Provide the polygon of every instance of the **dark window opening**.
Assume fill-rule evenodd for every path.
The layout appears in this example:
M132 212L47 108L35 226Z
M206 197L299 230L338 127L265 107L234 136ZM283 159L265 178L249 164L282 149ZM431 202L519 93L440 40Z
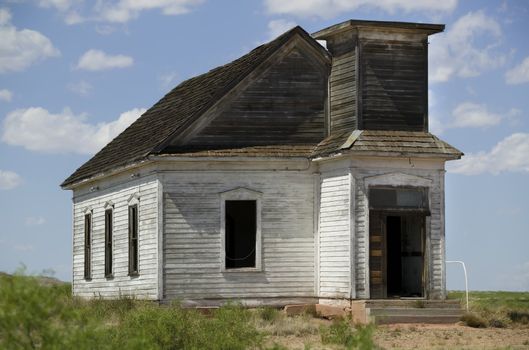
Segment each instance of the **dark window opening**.
M256 267L256 200L227 200L225 203L225 253L226 269L252 267Z
M112 261L112 257L113 223L113 218L112 213L113 213L112 209L105 210L105 277L112 277L112 268L113 270Z
M91 279L91 242L92 230L91 223L92 225L91 217L91 213L85 215L84 220L84 279Z
M373 188L369 190L369 203L370 209L387 209L385 210L397 209L428 210L428 202L426 189L420 188Z
M138 234L138 205L133 205L129 207L129 262L129 275L137 275L139 271L138 268L139 257Z

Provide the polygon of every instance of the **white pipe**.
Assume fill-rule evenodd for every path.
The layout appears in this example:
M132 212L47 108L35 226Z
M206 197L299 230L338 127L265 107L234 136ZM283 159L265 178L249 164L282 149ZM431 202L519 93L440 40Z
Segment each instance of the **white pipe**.
M467 313L469 310L469 298L468 283L467 272L465 264L463 261L446 261L446 263L457 263L462 265L464 273L465 281L466 300L466 307Z

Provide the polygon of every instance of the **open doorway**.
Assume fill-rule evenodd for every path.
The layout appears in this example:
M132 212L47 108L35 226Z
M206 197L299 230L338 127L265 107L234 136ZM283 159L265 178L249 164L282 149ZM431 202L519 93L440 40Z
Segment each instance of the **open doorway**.
M427 190L422 188L372 188L369 192L369 255L370 297L374 299L379 298L420 298L426 296L426 267L425 260L426 222L425 217L429 215L427 195Z
M394 297L424 297L423 277L424 267L424 236L423 238L424 217L415 215L386 215L386 222L387 271L387 296L391 298Z

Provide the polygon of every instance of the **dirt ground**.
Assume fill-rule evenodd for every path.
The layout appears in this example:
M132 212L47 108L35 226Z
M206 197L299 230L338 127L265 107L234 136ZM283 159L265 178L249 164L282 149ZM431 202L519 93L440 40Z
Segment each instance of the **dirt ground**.
M483 349L529 349L529 327L499 328L487 328L479 329L457 324L451 325L399 324L378 326L374 334L375 344L381 349ZM290 349L342 349L342 347L334 345L322 345L319 334L306 334L302 336L291 335L273 336L267 337L267 344L279 344Z
M435 325L413 324L400 324L396 325L379 326L374 337L376 344L384 349L507 349L529 349L529 327L517 328L473 328L461 325Z

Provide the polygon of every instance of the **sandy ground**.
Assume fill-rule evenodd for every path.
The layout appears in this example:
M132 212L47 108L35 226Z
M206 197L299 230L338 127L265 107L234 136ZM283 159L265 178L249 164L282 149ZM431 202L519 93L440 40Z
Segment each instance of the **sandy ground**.
M509 349L529 349L529 326L500 329L496 328L477 329L461 325L396 324L390 325L378 326L375 332L374 339L376 345L382 349ZM341 349L342 347L331 345L322 345L319 335L306 335L301 337L293 335L289 336L273 336L267 337L267 346L275 343L285 346L289 349Z
M374 338L376 344L384 349L503 349L507 348L514 349L529 349L529 327L517 328L489 328L481 329L473 328L461 325L435 325L413 324L401 324L397 325L378 326Z

